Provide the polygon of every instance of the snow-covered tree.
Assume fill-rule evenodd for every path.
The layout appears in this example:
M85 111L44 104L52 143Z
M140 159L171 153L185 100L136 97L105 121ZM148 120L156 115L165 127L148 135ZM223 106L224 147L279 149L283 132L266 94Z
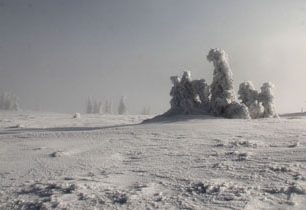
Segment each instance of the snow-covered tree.
M274 103L274 94L273 90L275 86L274 84L270 82L267 82L263 84L261 88L261 92L259 94L259 100L262 104L264 108L263 117L275 117L279 116L277 115Z
M240 84L238 94L239 94L239 98L243 104L245 104L248 108L251 118L259 118L263 116L263 108L261 104L258 100L259 94L258 92L251 81L247 81Z
M103 112L107 114L112 114L113 112L112 105L112 101L110 100L106 100L104 104L104 111Z
M87 102L86 113L90 114L93 113L93 106L92 99L90 98L88 98Z
M118 114L122 115L127 113L126 98L122 96L119 102L118 109Z
M204 79L199 79L201 80L193 80L192 83L193 88L195 92L199 98L199 100L203 108L207 108L208 110L210 103L210 88L209 86Z
M20 109L18 101L18 98L14 95L13 97L11 109L12 110L16 111Z
M91 114L99 114L103 113L102 106L102 102L101 102L96 99L88 98L86 110L86 113Z
M230 67L229 62L228 56L224 50L220 49L211 49L207 56L208 61L213 62L214 68L213 76L213 80L211 86L211 106L214 113L218 115L222 115L225 111L226 106L230 104L235 101L235 94L233 89L233 85L232 72Z
M0 109L5 110L7 110L16 111L20 109L19 106L19 100L17 96L13 94L8 92L3 92L5 93L1 93L0 98Z
M98 113L98 104L97 100L94 100L93 103L93 113L96 113L94 114Z
M181 91L182 87L180 85L180 78L177 76L171 76L170 79L173 85L172 89L171 87L170 96L172 97L170 101L171 108L172 110L176 110L180 109L181 102L182 98L182 93L181 95L182 89Z
M197 97L198 95L194 89L192 84L191 73L190 71L185 71L182 76L180 84L182 87L181 89L182 99L180 103L181 103L181 107L183 108L183 114L193 114L196 109L199 108L200 102Z
M97 111L98 114L102 114L103 112L103 108L101 100L98 104Z
M208 113L209 109L209 94L210 96L209 88L204 79L198 80L191 80L191 71L185 71L181 77L175 76L169 77L173 85L170 92L171 99L170 103L171 107L167 114L171 115L176 114L201 114Z
M236 98L233 86L233 78L231 69L229 64L229 60L228 56L224 50L220 49L211 49L207 56L208 61L212 62L214 66L213 79L212 83L210 87L211 91L211 98L210 102L212 111L215 115L219 116L223 116L231 118L238 116L242 118L249 118L249 114L246 111L244 105L239 104L236 100ZM231 113L234 109L236 113ZM237 114L240 110L242 112Z

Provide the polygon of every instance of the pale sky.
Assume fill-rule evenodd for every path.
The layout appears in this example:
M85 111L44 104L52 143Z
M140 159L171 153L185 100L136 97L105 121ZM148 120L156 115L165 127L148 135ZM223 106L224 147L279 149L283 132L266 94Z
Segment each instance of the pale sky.
M213 67L205 58L210 48L222 48L229 53L237 93L238 84L247 80L252 80L258 89L263 82L270 81L276 85L276 103L279 112L299 112L302 106L306 106L306 0L258 0L254 1L238 0L35 0L0 0L0 91L11 91L20 97L21 106L25 109L41 109L46 111L69 112L84 112L86 99L90 96L103 100L112 99L116 104L121 96L126 96L129 113L139 113L144 106L150 106L153 113L165 112L169 107L171 82L168 78L172 75L180 75L185 70L191 70L194 79L204 78L211 84Z

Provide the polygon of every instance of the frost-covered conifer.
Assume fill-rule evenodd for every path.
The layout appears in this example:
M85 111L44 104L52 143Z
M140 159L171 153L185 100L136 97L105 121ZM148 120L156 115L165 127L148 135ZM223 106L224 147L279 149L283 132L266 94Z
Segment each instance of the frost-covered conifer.
M167 114L201 114L208 113L209 109L209 87L206 83L204 79L198 80L191 80L191 71L185 71L181 77L175 76L170 77L173 85L170 92L171 99L170 103L171 107Z
M224 116L230 118L236 118L237 115L240 118L249 118L249 114L246 112L245 107L237 102L233 87L232 71L230 67L229 62L228 56L224 50L220 49L211 49L207 56L208 61L213 62L214 68L213 77L213 81L210 87L211 91L211 100L210 100L212 112L218 116ZM236 113L240 111L242 113ZM232 111L236 111L232 113Z
M126 100L125 97L121 97L118 108L118 114L122 115L127 113L127 108L125 100Z
M94 100L93 105L93 112L91 112L95 114L98 113L98 104L97 100Z
M172 97L170 101L171 108L172 110L176 110L180 109L180 103L182 99L181 89L180 84L180 78L177 76L171 76L170 79L173 85L170 92L170 96Z
M98 104L97 112L98 114L102 114L103 112L103 108L101 100Z
M92 99L90 98L88 98L87 102L86 113L89 114L93 113L93 106Z
M198 108L200 104L198 99L197 96L198 96L194 89L192 84L191 73L190 71L185 71L183 74L180 84L181 88L181 97L180 106L183 110L183 114L194 114L195 110Z
M210 88L209 86L204 79L199 79L201 80L193 80L192 83L193 88L195 92L199 98L200 104L201 102L201 107L208 110L210 103L210 98L209 100L210 94Z
M267 82L263 84L261 88L261 92L259 94L259 101L263 103L262 104L264 108L263 117L276 117L278 116L275 109L274 100L274 94L273 90L275 86L274 85L274 84L270 82Z
M233 85L232 72L230 68L228 56L224 50L220 49L211 49L207 56L208 61L213 62L214 68L213 76L213 80L211 86L211 107L213 112L217 115L223 115L227 106L235 101L235 95L233 89Z
M105 111L102 111L106 114L112 114L113 112L112 101L110 100L106 100L104 104L103 110Z
M248 107L249 113L251 117L253 119L262 117L263 113L263 108L261 104L258 100L259 94L258 92L251 81L247 81L240 84L238 94L239 94L239 98L243 104L244 104Z
M3 92L5 93L1 93L0 98L0 109L4 110L8 110L15 111L19 110L19 104L18 102L19 100L17 96L13 94L8 92Z

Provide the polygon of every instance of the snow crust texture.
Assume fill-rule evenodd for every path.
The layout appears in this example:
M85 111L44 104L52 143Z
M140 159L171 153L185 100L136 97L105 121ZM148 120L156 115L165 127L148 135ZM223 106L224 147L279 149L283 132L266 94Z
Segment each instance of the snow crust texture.
M271 118L250 120L228 119L209 117L174 117L162 122L139 124L145 117L125 115L120 116L85 114L77 120L68 115L48 113L28 113L20 112L14 113L2 112L0 116L0 209L143 209L248 209L304 209L306 202L305 190L306 164L306 115L285 115L281 119ZM14 126L21 123L22 127Z

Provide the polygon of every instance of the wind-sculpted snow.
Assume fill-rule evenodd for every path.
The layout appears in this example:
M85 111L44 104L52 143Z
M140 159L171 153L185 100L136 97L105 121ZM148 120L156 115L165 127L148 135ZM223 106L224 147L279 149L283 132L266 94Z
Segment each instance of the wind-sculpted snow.
M176 117L172 121L168 121L140 124L143 116L84 115L79 119L73 119L71 115L23 113L6 113L0 113L0 182L0 209L154 209L267 209L303 209L306 203L305 193L306 185L306 135L305 131L306 116L297 118L288 117L248 120L213 118L195 118L191 116ZM8 128L16 124L24 124L19 128ZM97 129L91 129L94 124Z

